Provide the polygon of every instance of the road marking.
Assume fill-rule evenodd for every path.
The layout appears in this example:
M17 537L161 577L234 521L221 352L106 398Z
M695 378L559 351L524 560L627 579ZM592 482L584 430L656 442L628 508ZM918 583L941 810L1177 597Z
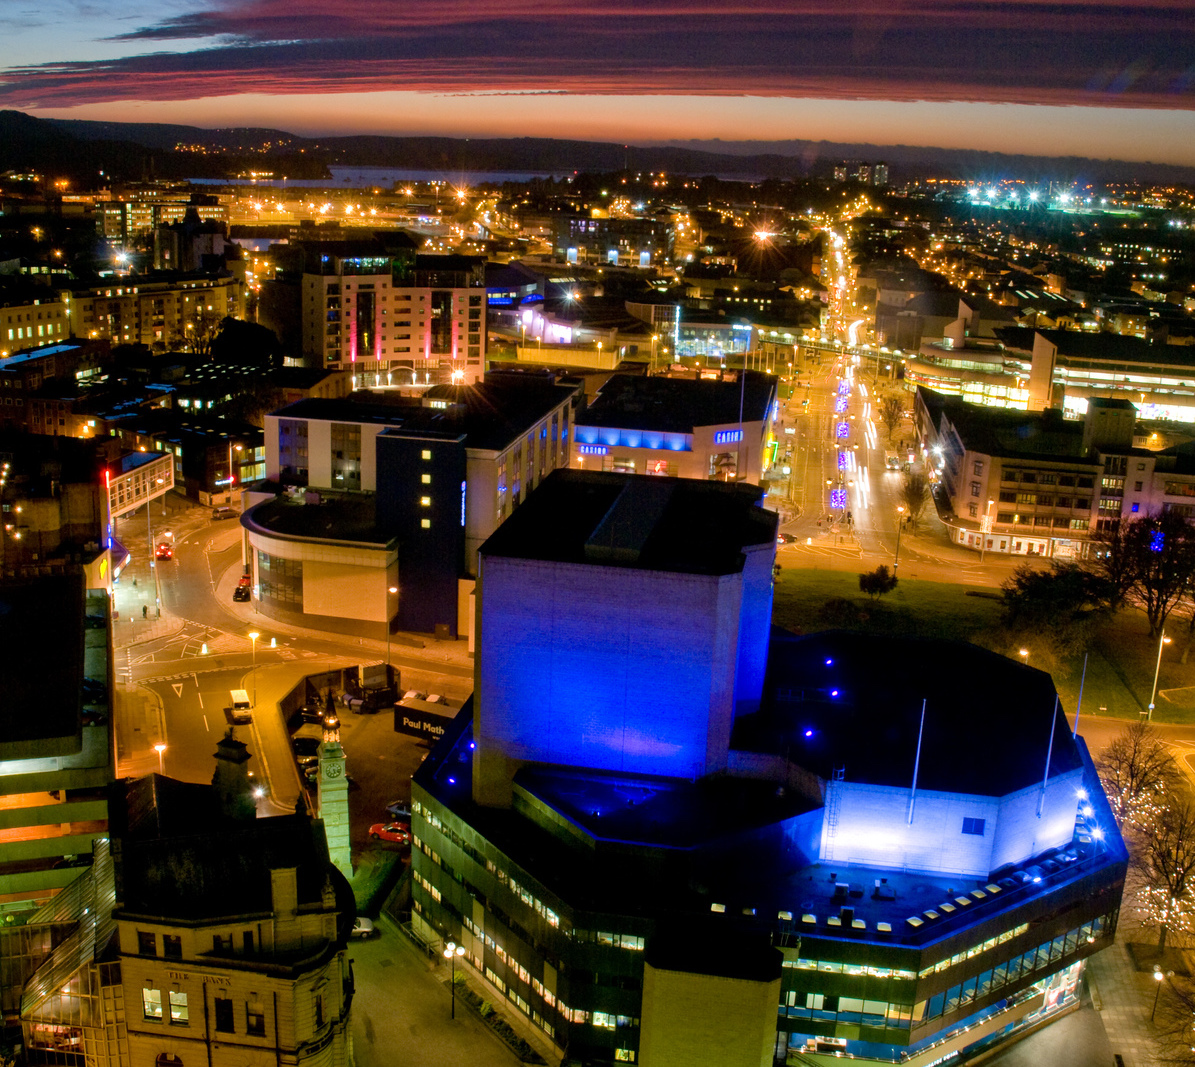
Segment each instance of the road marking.
M205 731L210 732L210 727L206 718L206 715L203 715L203 719L205 727Z
M171 686L175 693L177 697L181 698L182 691L183 687L183 683L179 682L171 683Z
M201 692L197 693L197 698L199 702L200 707L203 708L204 706L202 694ZM196 678L196 682L198 686L198 684Z

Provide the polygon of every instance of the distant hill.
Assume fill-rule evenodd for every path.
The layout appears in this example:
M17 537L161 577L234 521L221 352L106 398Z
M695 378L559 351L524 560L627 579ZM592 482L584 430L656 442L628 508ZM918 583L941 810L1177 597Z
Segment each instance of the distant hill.
M328 178L328 165L440 171L543 172L560 175L575 171L660 171L727 178L787 178L828 177L834 163L845 158L888 162L893 181L924 174L989 181L1007 177L1044 181L1195 183L1195 168L1114 160L1045 157L899 145L884 146L820 141L677 141L640 145L543 138L468 139L441 137L357 136L308 138L269 128L206 129L185 125L37 119L17 111L0 111L0 169L51 169L66 176L94 176L100 169L119 179L221 177L264 166L293 178ZM175 151L181 143L196 150Z

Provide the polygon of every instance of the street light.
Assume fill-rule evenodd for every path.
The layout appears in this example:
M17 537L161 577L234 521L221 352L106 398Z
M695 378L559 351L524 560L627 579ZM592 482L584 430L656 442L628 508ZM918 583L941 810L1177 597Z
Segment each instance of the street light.
M235 484L235 478L233 474L233 451L241 452L243 447L240 443L234 446L230 438L229 444L228 461L228 469L227 492L230 505L232 501L232 491Z
M1173 977L1174 971L1169 971L1165 976L1158 965L1155 965L1153 974L1156 984L1156 991L1150 1017L1150 1022L1154 1021L1159 998L1164 979L1167 975Z
M897 506L898 518L898 527L894 560L893 572L895 573L899 564L899 557L900 541L905 509L904 506Z
M455 961L457 957L464 955L464 947L456 945L453 941L448 941L443 952L444 957L450 961L451 967L451 978L450 982L451 998L451 1018L455 1020Z
M391 585L388 589L388 596L386 602L386 659L388 671L387 672L387 685L390 680L391 652L390 630L391 626L390 597L398 593L398 588Z
M1159 642L1157 658L1150 701L1148 706L1147 721L1152 722L1152 717L1155 706L1155 702L1163 645L1171 643L1171 638L1167 637L1163 627Z
M153 747L159 758L159 772L164 774L164 764L163 760L164 752L167 748L166 744L162 742L158 742Z
M253 680L253 705L256 706L256 697L257 693L256 688L255 663L256 640L261 636L258 632L254 631L248 635L252 643L252 662L251 673Z
M1025 648L1020 648L1018 654L1022 657L1024 662L1026 666L1028 661L1029 655L1029 649Z

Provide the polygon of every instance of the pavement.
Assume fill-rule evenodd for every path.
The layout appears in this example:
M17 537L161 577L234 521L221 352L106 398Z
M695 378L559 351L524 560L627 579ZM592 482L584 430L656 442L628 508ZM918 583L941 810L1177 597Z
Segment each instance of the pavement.
M1118 940L1115 944L1092 958L1088 965L1088 985L1112 1052L1123 1057L1125 1067L1154 1067L1161 1062L1156 1036L1158 1031L1149 1018L1154 999L1158 994L1157 983L1150 973L1137 971L1124 943Z
M511 1067L519 1062L503 1042L465 1006L458 1002L453 1019L448 964L438 956L430 959L384 917L376 924L383 933L375 940L354 942L349 950L356 984L352 1028L355 1067L390 1067L394 1064L418 1064L422 1067ZM481 991L483 984L469 965L460 963L456 973L489 999L518 1033L531 1041L551 1065L559 1064L560 1056L515 1009L507 1007L501 994Z

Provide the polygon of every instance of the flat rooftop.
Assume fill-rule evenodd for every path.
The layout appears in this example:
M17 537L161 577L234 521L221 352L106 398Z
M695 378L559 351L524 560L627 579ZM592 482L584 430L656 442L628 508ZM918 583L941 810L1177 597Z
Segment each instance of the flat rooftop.
M410 397L381 398L386 394L359 391L343 398L305 398L273 413L275 417L375 424L391 427L394 431L413 436L464 437L467 448L501 451L575 393L575 386L560 385L551 380L527 377L513 382L507 377L501 382L484 381L473 385L442 385L431 387L424 395L427 401L443 401L445 406L435 407Z
M777 517L759 506L763 490L749 484L629 475L560 468L549 475L479 549L483 556L583 563L695 574L725 574L742 570L745 548L774 543Z
M340 493L322 490L311 495L318 496L318 502L306 502L305 496L290 497L282 496L256 504L243 513L241 521L246 528L270 535L378 546L388 545L395 540L393 533L386 532L377 525L374 494Z
M800 637L774 630L761 711L737 719L731 748L786 754L791 761L828 780L839 770L846 781L900 787L911 785L924 700L925 716L918 781L918 788L999 797L1042 782L1049 750L1051 776L1076 770L1083 764L1049 674L964 642L883 637L835 631Z
M766 419L769 407L776 395L776 378L748 370L742 382L614 374L602 387L598 395L585 411L577 416L577 424L587 426L650 430L671 433L692 433L696 427L732 424L742 421L760 422Z

